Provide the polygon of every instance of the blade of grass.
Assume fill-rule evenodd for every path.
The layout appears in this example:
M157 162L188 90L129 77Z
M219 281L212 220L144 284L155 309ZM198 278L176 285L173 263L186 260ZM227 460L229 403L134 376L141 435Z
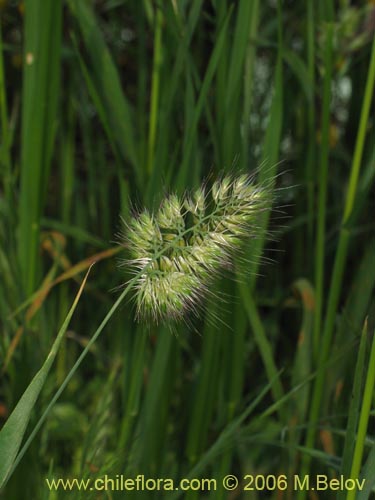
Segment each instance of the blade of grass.
M188 473L184 474L184 478L189 479L197 477L204 471L205 467L211 463L213 459L225 450L233 443L233 436L267 394L271 386L275 382L271 379L270 383L265 386L243 412L240 416L230 422L211 446ZM180 490L171 495L170 500L177 500L184 492ZM276 377L279 378L279 372Z
M324 66L325 70L323 88L323 106L321 126L321 135L322 139L318 183L318 205L315 254L315 280L316 302L314 330L314 354L317 358L319 350L321 333L322 314L324 299L324 283L325 241L326 219L328 176L329 146L330 109L331 97L332 73L333 29L333 24L328 24L326 28L326 42L324 54Z
M56 113L59 90L62 4L61 0L46 3L42 0L27 0L25 7L25 33L22 108L21 159L21 188L19 206L19 260L22 273L24 292L28 295L32 293L37 282L37 278L39 239L39 229L46 191L56 127Z
M273 380L271 387L272 394L275 401L281 400L284 396L284 391L281 382L275 375L279 372L273 357L272 348L267 338L262 322L260 318L255 304L248 287L240 282L239 286L244 306L247 313L249 322L252 327L253 334L261 355L262 359L269 381ZM279 412L280 419L285 422L285 417L286 417L284 409L280 407Z
M226 422L231 422L235 416L241 404L243 396L244 382L248 363L247 354L248 350L247 345L247 318L240 299L240 293L235 283L231 283L232 287L233 302L231 302L230 306L232 313L225 320L230 323L233 322L233 329L228 329L222 343L223 359L220 366L228 366L226 370L219 370L222 374L224 389L228 386L225 404L221 407L222 419ZM230 473L234 450L230 449L223 453L221 459L214 470L214 477L222 478ZM223 500L227 494L223 489L215 492L214 498L218 500Z
M135 434L138 438L133 440L132 448L129 454L130 470L142 470L143 473L155 475L158 468L158 462L164 450L158 448L159 441L164 442L162 434L166 431L161 421L157 418L161 411L161 407L163 400L167 397L168 405L171 399L166 390L168 383L167 377L170 371L171 352L175 338L168 329L163 329L159 334L155 354L153 358L153 362L148 379L147 389L145 393L144 400L139 416L140 416ZM124 453L125 450L119 447L119 452Z
M91 61L90 76L98 103L100 99L100 117L105 119L104 125L107 131L111 130L111 135L114 139L116 148L123 161L129 160L139 187L141 187L142 172L139 168L137 149L130 105L122 90L118 73L102 35L91 7L88 2L80 0L69 0L68 5L79 25L85 46Z
M345 436L345 441L342 459L341 474L345 477L351 477L355 478L359 476L350 476L356 439L356 435L358 420L360 412L360 407L363 381L366 367L365 361L366 351L366 344L368 333L366 328L364 327L362 331L361 340L360 342L352 389L352 395L349 410L347 426ZM337 494L337 500L344 499L346 495L345 489Z
M375 476L373 472L375 469L375 447L373 444L372 447L362 471L361 480L365 478L365 483L363 489L357 492L356 500L369 500L370 496L373 491L375 484Z
M277 170L282 129L283 109L283 80L282 57L282 23L281 6L279 1L278 7L279 41L277 61L275 72L274 93L271 106L269 122L263 142L262 159L261 165L267 165L267 168L260 168L258 179L260 183L269 186L270 190L274 186ZM259 233L256 238L249 247L248 252L250 265L249 276L250 274L249 285L252 290L255 288L261 256L266 238L266 234L270 213L265 213L259 217Z
M247 49L245 61L244 82L244 96L242 122L243 131L242 148L242 164L245 169L248 168L249 162L250 134L250 118L252 98L253 80L253 75L256 57L256 46L253 40L256 40L257 36L259 20L259 0L255 0L251 2L252 7L250 28L248 34Z
M340 295L350 236L350 232L347 223L352 213L362 159L363 148L366 136L367 121L369 116L370 106L372 100L375 80L375 36L374 38L371 51L371 55L364 97L362 107L349 184L348 193L346 198L343 218L339 236L339 240L334 263L332 277L329 292L327 309L323 331L321 349L319 359L319 367L323 367L328 359L335 322L336 314ZM306 438L306 446L311 448L315 438L315 427L319 414L324 385L325 375L325 370L320 368L314 387L310 415L310 420L312 424L308 431ZM309 466L309 459L304 464L301 471L302 475L307 474ZM305 492L300 492L298 499L305 498Z
M254 31L257 21L253 19L254 12L257 16L258 2L249 2L246 0L242 0L238 3L237 10L237 16L234 31L234 37L233 42L230 47L228 39L224 53L228 55L228 62L225 58L221 58L221 68L219 62L221 85L221 93L217 95L218 101L217 106L218 110L219 126L220 147L222 151L220 161L225 169L229 169L239 152L241 135L241 118L244 113L241 92L243 87L242 83L244 74L244 69L245 59L247 55L248 41L250 34L250 30ZM250 114L245 117L247 123L250 119Z
M6 81L3 54L2 27L0 24L0 120L2 141L0 154L1 182L2 182L5 194L5 198L10 202L12 176L11 175L10 141L10 137L8 117L7 101L5 81Z
M310 283L304 279L300 279L293 283L293 287L299 295L301 299L303 310L303 316L302 323L299 334L297 350L294 361L292 380L292 385L295 386L305 379L311 371L311 352L312 342L313 322L315 307L315 295L314 290ZM300 422L304 420L308 409L308 402L309 390L306 388L296 401L298 420Z
M160 102L158 113L159 131L155 154L155 163L156 161L159 169L154 169L153 174L150 178L148 188L147 200L151 201L157 191L161 191L163 187L162 183L171 178L174 173L175 163L170 161L171 149L174 154L174 145L170 144L172 135L170 125L173 112L173 105L180 106L178 99L179 95L178 92L182 77L185 68L190 65L190 57L189 48L201 14L203 0L195 0L189 3L190 9L183 27L181 35L177 42L178 44L175 59L170 78L163 81L163 85L161 89Z
M59 331L50 351L44 363L27 388L0 432L0 488L3 488L11 475L18 462L17 455L28 423L36 401L45 383L46 379L57 353L62 340L78 303L87 279L90 269L86 275L76 296L72 306L62 326Z
M355 444L351 469L350 474L350 478L358 478L360 473L361 465L363 458L364 446L370 413L371 406L373 401L373 397L375 382L375 335L373 335L370 357L367 370L367 374L363 396L361 409L359 419L357 438ZM352 491L348 491L347 496L347 500L355 500L357 493L354 489ZM364 325L364 329L367 334L367 320Z
M187 131L182 154L182 162L176 182L176 189L182 192L186 187L188 176L192 176L191 159L192 149L194 142L200 117L209 92L211 83L213 79L224 45L227 35L228 26L232 11L232 8L230 8L216 41L202 84L197 102L194 108L194 114L191 125Z
M217 381L214 377L218 367L220 347L220 342L218 338L216 328L206 320L206 326L202 336L203 341L201 357L200 370L196 384L196 390L191 412L190 423L187 434L186 449L186 454L192 466L200 457L206 443L209 426L214 410ZM212 304L211 309L208 314L216 317L217 311L217 304ZM190 492L190 498L195 496L196 492Z
M156 4L155 11L155 22L154 45L154 56L151 81L151 90L150 113L149 124L148 147L147 172L150 176L154 168L155 144L157 130L158 116L158 110L160 87L160 78L162 59L162 39L163 19L163 15L161 7Z
M139 415L140 402L144 375L144 365L147 342L146 343L147 337L146 332L141 328L136 337L134 346L132 352L131 379L129 385L129 391L128 398L125 410L125 414L122 420L121 428L118 445L119 454L124 457L124 462L127 458L128 451L127 448L133 427ZM121 465L125 465L123 461Z

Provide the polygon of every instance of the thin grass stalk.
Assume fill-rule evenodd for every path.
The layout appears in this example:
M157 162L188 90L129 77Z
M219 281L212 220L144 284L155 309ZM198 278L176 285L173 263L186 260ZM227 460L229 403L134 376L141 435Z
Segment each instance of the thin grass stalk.
M268 381L274 380L271 386L272 395L275 402L281 400L284 396L284 391L279 378L276 376L279 372L277 368L274 360L271 346L267 338L261 319L259 315L252 295L244 284L240 283L240 288L243 299L244 306L248 315L248 319L252 329L255 341L259 349L266 372ZM286 414L283 408L279 407L278 411L279 417L282 422L286 422Z
M76 119L74 106L70 105L68 109L67 118L68 125L66 133L63 138L60 155L61 155L61 181L62 185L61 210L61 220L64 225L69 225L71 221L72 204L74 188L74 169L75 147L74 136L75 138L75 125ZM57 386L63 381L66 373L66 341L65 337L62 341L58 355L57 364ZM61 317L67 309L69 303L68 296L69 288L67 283L63 283L59 292L59 308Z
M162 433L166 431L165 427L156 416L160 415L162 401L166 399L169 405L171 400L170 393L170 389L166 390L170 382L168 378L171 362L171 354L175 345L175 338L166 327L160 331L157 342L156 351L153 357L152 366L149 374L147 387L139 416L139 421L135 431L136 439L134 439L131 448L128 469L134 473L136 467L144 473L149 473L153 476L158 475L158 466L160 466L160 457L164 450L157 448L157 441L164 441ZM123 453L124 449L119 451ZM168 411L167 407L164 411Z
M244 78L244 65L247 52L247 44L251 28L252 16L254 5L246 0L238 1L236 21L234 29L233 42L229 47L229 43L224 53L223 65L219 65L222 75L225 80L223 87L223 95L219 96L225 100L218 100L218 105L222 114L223 122L220 122L219 138L221 137L222 152L221 161L225 170L230 168L236 155L240 151L241 141L241 120L243 113L242 83ZM246 121L250 120L249 114ZM227 64L227 70L224 69Z
M256 278L260 263L260 259L266 238L266 231L269 219L269 214L265 214L261 217L259 234L250 247L251 256L250 277L248 285L242 284L239 279L239 288L242 296L242 300L260 352L267 374L268 380L273 380L272 387L272 393L275 401L283 398L284 392L280 381L275 375L278 371L274 360L271 346L268 340L256 307L252 294L256 284ZM271 165L269 168L260 170L260 181L272 186L274 186L282 127L282 113L283 107L282 102L283 90L282 85L283 79L282 62L283 40L283 31L282 8L280 0L278 3L278 51L276 68L275 73L275 87L273 100L270 112L270 120L264 140L263 149L263 160ZM286 415L283 408L278 409L280 420L285 421Z
M89 352L109 321L132 287L133 283L129 282L128 286L123 291L104 318L100 325L95 332L76 361L64 380L48 404L25 443L21 449L9 473L8 478L12 475L14 471L26 452L46 419L51 410L61 395L81 364L84 359Z
M123 455L128 445L130 436L139 413L140 401L142 389L144 372L143 374L146 349L147 334L141 329L137 334L133 348L131 358L132 358L131 379L129 385L129 394L124 416L122 420L118 449L120 456L124 456L124 461L127 457Z
M191 126L189 128L186 132L186 136L185 145L183 153L183 158L176 183L176 187L178 191L182 192L186 187L188 176L191 172L191 157L193 145L196 138L198 124L210 87L212 81L216 71L218 63L222 57L222 53L225 47L225 43L227 39L227 31L233 8L229 8L224 22L216 41L202 84L197 102L195 107Z
M248 168L249 164L248 157L249 159L250 135L250 119L252 96L253 80L253 76L256 54L255 40L257 36L259 20L259 0L254 0L250 3L252 4L251 19L249 30L245 60L244 75L244 96L242 122L243 135L242 144L242 150L241 163L244 168Z
M162 9L157 4L156 8L155 21L154 48L154 57L152 73L151 86L150 120L149 123L148 148L147 169L148 176L151 176L154 168L155 146L158 118L159 115L158 110L160 87L160 76L162 57L162 38L163 16Z
M244 50L244 58L241 68L241 74L243 74L243 86L244 104L241 125L243 129L242 142L242 155L240 162L244 169L248 169L249 143L249 130L251 107L251 101L253 82L253 74L256 52L255 40L259 21L259 0L254 0L251 4L249 11L246 10L248 20L244 19L242 22L246 27L246 36L243 38L238 35L239 39L241 39ZM231 361L229 362L230 370L227 377L230 381L228 397L227 418L229 422L234 416L237 409L238 402L240 401L243 388L243 381L245 374L245 359L244 354L246 351L246 318L242 307L239 303L235 308L234 327L236 334L227 339ZM232 451L228 451L223 457L219 466L220 473L219 477L223 477L228 473L232 459ZM224 492L218 492L218 499L223 497ZM239 10L238 24L240 22L242 11ZM227 111L229 111L229 99L226 100ZM237 86L241 88L240 79L237 79ZM236 52L234 45L232 51L235 58ZM236 296L238 297L238 287L236 287L237 291ZM238 32L242 32L239 27ZM235 94L233 89L231 94ZM229 133L232 133L229 128Z
M224 56L218 73L219 91L217 95L217 117L222 113L223 122L219 132L222 137L218 150L222 150L218 156L224 163L224 168L230 168L238 150L237 142L241 147L242 155L238 163L245 171L249 169L248 159L249 153L249 129L251 106L252 79L256 48L254 42L256 35L259 18L259 1L252 2L241 1L238 6L233 45L224 52L225 55L230 54L229 61ZM228 381L226 376L222 382L223 388L222 392L228 400L221 417L231 422L236 412L238 403L241 399L245 367L246 319L241 305L237 310L235 322L238 326L233 333L229 330L223 341L224 364L223 369L231 375ZM230 472L233 451L229 450L222 457L217 467L217 477L223 477ZM218 499L225 497L225 490L214 493ZM242 106L242 93L246 105ZM238 134L234 133L238 127ZM223 96L225 104L223 108ZM237 140L241 137L241 143ZM232 285L232 296L234 288ZM226 67L230 68L225 71Z
M221 52L221 56L218 63L215 79L215 115L217 123L217 133L219 137L223 138L224 124L227 117L225 115L225 109L224 104L226 100L226 89L228 74L229 40L227 36ZM220 35L220 27L224 24L226 16L228 15L228 4L227 0L223 0L220 2L216 2L215 9L216 7L216 28L215 39L217 40ZM223 145L221 142L219 145L220 151L220 161L224 162Z
M92 266L91 266L82 282L73 302L55 338L47 356L41 367L34 376L19 400L0 432L0 453L2 457L0 464L0 488L3 489L6 485L22 457L32 442L31 438L28 439L23 447L19 449L30 419L33 408L39 397L55 359L61 343L81 296Z
M247 319L242 305L239 300L239 293L238 290L234 298L235 302L234 317L233 333L227 340L229 356L231 357L228 363L229 368L227 378L229 378L229 386L228 403L225 409L226 411L225 417L227 422L231 422L235 417L238 410L241 405L246 366L247 368L246 357L247 350L246 347ZM229 448L223 455L216 469L215 477L222 478L230 473L233 456L233 450ZM216 500L225 500L227 492L221 489L211 495Z
M177 91L181 82L181 78L184 68L188 71L192 63L189 47L197 26L198 22L201 17L201 12L203 0L194 0L191 4L177 49L174 63L170 77L163 85L160 97L160 105L158 111L158 128L164 132L158 135L155 157L158 165L158 169L154 169L149 181L146 199L151 201L155 192L163 191L163 181L168 185L167 180L171 179L175 168L175 163L170 161L170 156L171 150L174 146L171 142L171 132L170 128L173 106L180 105L177 101Z
M317 225L316 229L315 266L315 289L316 303L314 329L314 351L315 357L318 355L319 349L321 330L323 304L324 300L324 284L325 242L326 215L327 199L328 175L329 147L330 111L331 95L332 73L333 29L333 25L328 23L326 31L326 40L324 64L323 105L321 131L321 149L319 175L318 181L319 183Z
M206 319L205 330L203 333L203 342L199 375L196 381L195 393L192 407L191 416L186 445L186 453L190 467L193 467L200 459L207 443L212 417L215 410L218 393L218 388L220 376L220 366L219 361L220 349L223 342L222 338L218 336L215 325L210 324ZM186 500L198 500L200 496L200 491L189 491L186 495ZM212 308L210 312L216 315L218 312L217 304L213 304Z
M309 138L306 171L307 207L308 220L307 227L307 234L310 248L313 243L314 202L314 177L315 155L316 133L316 123L314 99L315 95L315 42L314 33L315 29L314 10L315 0L307 0L307 19L306 17L307 28L306 32L307 36L307 63L310 87L311 85L312 102L308 109L308 130ZM317 352L316 347L314 352Z
M271 187L275 185L278 163L280 143L282 130L283 108L283 69L282 56L283 50L282 17L282 12L281 3L278 1L278 51L274 81L274 94L270 111L270 120L264 138L262 156L262 164L267 166L267 168L261 168L259 172L259 182ZM270 214L265 212L260 220L259 227L260 227L258 236L251 244L249 250L251 257L249 287L252 291L255 289L261 258L267 235L267 230Z
M361 413L360 413L357 437L355 445L351 470L350 475L351 478L358 478L360 474L361 465L363 457L366 435L370 413L371 406L373 401L373 397L375 382L375 335L373 335L371 351L367 372L365 387L362 402ZM347 500L355 500L357 492L353 489L348 491ZM366 320L364 328L367 334L367 322Z
M323 393L325 378L325 368L329 355L334 326L346 261L347 253L350 237L350 232L347 226L354 207L354 199L356 194L364 144L366 135L366 127L373 95L375 76L375 37L372 46L369 69L366 84L354 154L344 212L334 264L332 278L329 291L327 310L322 338L321 349L318 366L319 370L315 383L313 393L309 419L310 425L306 438L306 447L309 448L313 447L316 431L316 425L319 415ZM303 475L308 473L311 457L305 456L303 462L301 473ZM299 500L306 497L305 492L300 491L298 497Z
M143 172L140 168L135 137L132 108L123 92L118 72L107 46L103 35L98 26L97 19L90 2L78 0L68 0L69 9L77 20L90 61L90 73L87 69L80 56L79 57L88 88L91 94L98 112L113 148L115 156L122 160L118 164L131 163L134 177L139 188L143 186ZM79 46L76 42L77 53Z
M144 9L143 2L140 1L135 3L136 7L135 13L136 19L136 29L138 34L137 51L137 91L136 114L135 118L137 122L137 126L136 129L138 133L137 144L138 142L138 152L139 164L146 173L147 165L147 127L148 119L147 121L148 87L148 66L146 18L143 11Z
M331 22L334 20L335 14L334 9L334 5L332 0L319 0L320 12L322 21Z
M197 380L196 391L188 433L186 447L186 454L189 460L191 466L195 463L200 456L205 444L208 428L214 408L215 392L217 389L217 377L215 377L215 373L218 363L220 340L217 335L216 328L206 322L206 327L203 333L203 342L199 376ZM215 304L210 312L217 315L217 308ZM191 492L189 499L196 498L196 493Z
M349 409L349 413L345 437L344 449L342 456L342 463L341 474L345 477L351 477L355 478L359 476L350 476L353 459L353 453L355 448L356 438L356 433L360 408L363 379L364 377L366 366L366 342L368 334L366 323L363 328L359 348L354 376L351 401ZM337 500L344 499L346 495L344 490L338 493Z
M2 181L5 194L5 198L10 204L11 198L11 169L10 146L10 135L8 117L7 101L5 79L3 50L2 33L2 24L0 23L0 119L2 140L0 162L0 172L2 172ZM0 14L0 21L2 20Z
M233 444L233 439L235 434L241 426L264 398L268 392L274 380L271 380L256 396L245 410L235 419L224 428L216 440L189 472L185 474L184 479L198 478L208 465L212 463L213 459ZM184 493L181 489L176 491L170 495L170 500L177 500ZM276 377L280 377L278 373Z

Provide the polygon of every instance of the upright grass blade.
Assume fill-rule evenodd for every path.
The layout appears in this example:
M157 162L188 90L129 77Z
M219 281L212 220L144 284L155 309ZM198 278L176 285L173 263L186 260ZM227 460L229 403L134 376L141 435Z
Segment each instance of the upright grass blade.
M216 69L221 56L224 45L226 39L229 22L232 13L232 9L228 9L228 12L215 44L202 84L196 104L194 108L194 112L191 124L189 128L186 132L186 139L184 143L184 149L182 153L182 158L183 158L176 183L176 187L180 192L184 190L189 175L191 175L191 166L190 166L193 143L196 136L199 121Z
M243 105L242 126L243 130L242 149L242 164L244 168L247 168L249 164L250 133L250 118L252 99L253 77L256 55L256 49L255 42L258 30L259 20L259 0L250 1L252 7L250 27L249 28L247 44L247 48L244 65L244 94Z
M2 28L0 24L0 124L1 138L0 161L0 180L9 203L10 203L11 185L11 169L10 146L10 134L8 116L8 110L5 80L5 73L3 53Z
M22 273L24 292L28 295L32 293L37 281L39 238L39 229L46 192L56 128L56 114L59 91L62 6L61 0L46 2L42 0L26 0L25 5L25 30L22 111L21 164L21 185L19 215L19 260Z
M42 0L27 0L25 4L25 29L23 94L22 94L21 185L19 216L19 260L22 271L24 290L26 294L30 294L35 288L37 277L39 238L39 226L46 193L53 143L56 130L56 111L59 88L61 32L61 13L62 5L61 0L46 3Z
M60 345L79 300L86 282L89 272L88 271L77 294L72 306L61 327L50 351L43 365L33 379L4 425L0 432L0 489L4 487L12 472L17 465L20 454L17 456L26 428L38 397L45 383L47 376L54 361Z
M282 57L282 45L279 45L275 72L274 93L270 113L270 117L263 144L262 159L262 164L267 166L267 168L261 168L259 172L259 182L265 184L271 188L274 186L276 175L282 129L283 109L283 80ZM260 259L265 243L269 218L269 214L265 213L260 217L259 228L259 233L250 245L248 251L251 256L250 275L249 285L251 289L255 288L260 263ZM281 24L281 7L279 7L279 24ZM280 29L280 39L281 37L281 27Z
M220 364L229 367L223 374L222 379L222 384L224 385L226 401L221 410L217 410L221 416L221 420L228 422L232 421L241 407L243 396L244 384L248 366L247 325L248 321L244 309L240 300L240 293L237 286L234 282L231 289L233 297L230 308L233 312L225 318L228 323L233 317L231 328L224 332L225 336L222 340L222 346L223 356ZM220 461L214 468L214 477L221 478L230 473L235 450L229 449L222 454ZM222 500L227 497L225 490L220 490L211 495L216 500Z
M308 145L307 160L305 172L306 178L307 200L308 226L307 230L309 245L313 245L313 230L314 208L314 170L316 154L316 125L315 106L312 104L315 96L315 41L314 37L315 25L315 4L314 0L307 0L307 15L306 20L307 28L306 32L307 60L307 69L311 91L312 100L311 104L308 108L308 137L309 135Z
M327 200L328 174L329 146L330 109L331 97L332 71L333 31L333 24L328 24L326 28L326 39L324 63L325 72L324 77L323 104L321 131L322 138L320 164L318 181L319 183L318 208L316 234L315 263L315 280L316 302L314 329L314 348L317 349L320 343L322 314L324 299L324 279L325 245L326 212ZM315 351L316 357L319 351Z
M182 80L184 72L190 65L190 60L191 56L189 50L192 38L197 29L198 23L201 17L201 13L203 0L194 0L188 4L189 10L186 16L181 34L177 41L178 44L176 50L174 63L169 77L163 81L163 84L160 89L160 105L158 109L158 131L155 149L155 158L158 168L153 170L153 173L149 180L148 190L146 198L150 203L157 192L163 189L163 184L172 178L175 167L175 162L170 162L170 155L175 153L173 140L174 136L171 126L171 118L174 108L180 106L179 97L179 85L182 86Z
M367 500L369 499L375 485L375 477L373 473L375 469L375 449L374 445L373 445L367 459L362 471L361 476L361 480L365 478L365 483L363 489L357 493L356 500Z
M93 83L95 94L100 101L101 118L105 118L106 130L110 129L115 142L115 147L122 160L130 163L139 186L141 185L142 172L139 167L138 160L138 153L135 141L135 134L133 124L133 119L130 105L121 88L119 75L104 40L89 2L85 0L69 0L68 4L71 11L77 20L81 31L86 50L90 58L90 79Z
M370 413L371 406L373 402L373 397L375 382L375 335L373 335L370 357L368 365L367 374L363 396L359 419L357 438L355 444L351 469L350 473L350 477L355 478L359 477L364 450L364 446ZM348 491L347 500L355 500L356 496L356 491L354 490ZM364 330L368 333L367 324L367 320L364 326Z
M240 130L242 115L244 112L242 104L242 83L244 75L244 65L246 58L249 54L248 49L249 37L253 35L256 28L257 20L256 16L258 15L258 2L249 2L246 0L241 0L238 4L236 21L235 25L233 42L230 46L228 41L224 50L228 58L221 58L222 61L220 79L223 81L218 89L222 91L218 95L218 118L220 122L218 125L220 141L221 157L220 158L223 168L230 168L234 159L241 150L241 130ZM248 100L248 105L246 110L249 114L244 116L244 123L250 122L250 104ZM248 168L242 157L239 163ZM248 60L248 65L253 62ZM228 67L226 72L225 68L226 64Z
M341 345L347 336L348 329L353 331L354 334L358 334L365 319L375 287L375 268L372 263L375 262L375 238L369 241L361 260L358 269L352 283L342 314L341 320L336 333L335 340L335 345Z
M321 350L319 358L319 370L317 378L315 382L310 413L310 426L307 433L306 440L306 447L311 448L314 442L316 429L315 426L318 419L323 392L325 376L325 370L321 368L324 367L329 356L329 352L334 328L337 308L340 295L350 236L350 232L347 226L353 207L358 181L359 174L362 158L363 149L366 136L366 126L369 114L371 101L372 102L375 79L375 36L374 38L371 51L370 62L361 113L348 190L345 205L344 212L334 264L332 278L329 291L327 310L323 330ZM303 465L301 473L306 474L308 470L310 462L308 458ZM300 499L305 498L305 492L301 491L298 497Z
M344 452L343 450L341 473L344 477L351 477L356 478L359 476L350 476L353 459L353 454L355 446L357 426L360 410L362 387L366 366L365 360L366 352L366 343L368 334L367 329L364 327L362 332L356 366L352 394L351 403L349 409L348 422L345 437ZM343 490L338 493L338 500L345 498L346 492Z
M159 334L156 349L142 406L139 415L138 425L134 435L138 437L133 441L130 451L119 448L119 452L124 454L129 464L129 469L133 472L136 470L141 470L151 475L155 475L159 469L159 462L161 454L163 450L158 448L160 442L164 443L166 428L161 415L169 411L170 399L171 397L166 389L168 386L168 376L171 370L171 352L175 341L174 337L168 329L163 329ZM165 402L165 397L167 408L161 408Z
M300 328L293 369L292 378L292 386L295 387L308 377L311 372L312 364L311 355L315 306L315 295L314 290L309 282L305 279L300 279L293 283L293 287L300 297L302 304L303 312L302 323ZM308 410L309 394L309 387L304 387L293 402L294 410L292 413L293 417L296 418L298 423L304 422Z
M132 352L131 379L129 382L129 392L124 416L122 420L120 436L119 435L118 449L120 454L123 454L124 458L127 458L129 440L135 422L136 422L139 415L140 404L144 372L144 364L147 341L147 336L145 331L141 328L137 335Z
M194 466L184 475L184 479L197 478L204 471L205 467L209 464L229 447L230 447L233 442L232 440L235 433L251 414L267 394L274 380L271 380L258 394L241 414L227 425L215 441ZM174 493L170 496L170 500L176 500L181 497L184 491L180 490ZM278 373L276 377L280 377Z
M7 477L9 477L20 461L26 452L34 438L46 419L50 411L57 401L74 375L84 359L91 349L97 339L102 332L114 313L130 290L136 277L134 277L128 284L111 308L89 341L60 386L42 414L33 430L18 454L16 459L11 467Z
M160 78L162 58L162 39L163 17L162 9L158 5L155 8L155 23L154 46L154 58L152 72L151 94L150 113L149 125L148 146L147 169L148 174L151 175L154 168L155 145L157 129L158 110L160 87Z
M195 464L201 455L206 443L207 435L214 410L217 391L217 377L215 377L219 364L220 341L217 337L217 332L215 327L206 320L206 327L203 333L203 341L200 368L198 379L195 389L194 401L192 408L186 444L186 454L191 465ZM217 304L212 304L212 310L208 312L214 316L217 314ZM195 496L195 492L190 492L189 497L190 498Z
M253 333L261 355L262 359L269 381L273 380L271 387L272 394L275 402L283 399L284 391L281 383L276 375L278 371L273 357L272 348L266 336L263 325L260 318L253 299L248 289L244 284L240 284L240 289L244 306L248 315L249 323L251 324ZM283 408L279 408L279 415L281 420L285 422L285 412Z

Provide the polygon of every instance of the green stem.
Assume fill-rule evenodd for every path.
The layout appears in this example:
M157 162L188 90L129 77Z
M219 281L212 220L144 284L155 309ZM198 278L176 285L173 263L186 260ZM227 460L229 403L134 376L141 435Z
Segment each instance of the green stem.
M62 0L47 2L43 0L26 0L25 7L24 62L23 75L21 149L19 215L19 260L25 295L29 295L34 291L38 278L40 221L43 210L48 181L56 129L56 117L59 93L62 20Z
M365 441L371 407L373 399L373 394L375 383L375 334L372 341L372 345L367 375L363 397L362 405L358 428L358 432L355 446L353 459L350 477L354 479L359 478L360 471L363 455ZM356 490L355 489L348 491L347 500L355 500L356 494ZM367 330L367 321L364 328Z
M315 280L316 306L314 329L314 353L317 357L320 340L324 289L324 273L325 251L325 235L326 217L327 195L328 173L329 147L330 110L331 94L332 70L332 49L333 25L327 24L326 41L324 66L325 70L321 135L322 139L319 175L319 188L318 207L316 237L316 243Z
M366 369L366 354L367 332L367 324L365 323L362 333L358 353L353 384L351 392L351 398L346 429L344 447L342 455L342 459L341 474L345 477L350 477L351 469L351 465L353 461L358 421L360 410L361 398L364 376ZM346 496L346 492L343 490L338 493L337 500L343 500Z
M152 75L151 106L150 104L150 118L148 142L148 148L147 171L150 176L154 168L155 144L157 127L158 115L159 90L160 88L160 72L162 57L162 34L163 16L161 8L156 6L154 45L154 57Z
M307 62L309 79L309 83L311 87L311 96L312 100L308 108L308 114L307 118L308 122L308 132L309 136L308 151L306 167L307 204L308 222L307 232L309 245L312 245L313 240L314 200L314 175L315 159L316 129L316 121L314 101L315 93L315 52L314 23L314 0L307 0ZM314 352L317 352L316 347Z
M275 403L284 397L284 391L279 378L279 371L274 360L271 346L268 340L261 320L258 313L255 303L251 294L248 289L244 284L240 283L239 285L245 307L253 332L255 341L259 349L269 382L273 381L271 386L271 390ZM282 422L286 422L286 416L283 410L279 407L279 417Z
M125 451L132 430L135 422L139 414L140 398L142 389L143 379L144 361L146 349L146 341L147 337L144 331L140 331L137 335L132 353L132 358L133 362L131 372L131 384L130 384L128 400L126 407L126 413L122 423L118 449L121 457Z
M340 295L350 236L350 232L344 225L349 219L353 209L357 186L365 138L366 127L374 88L375 76L375 38L374 38L364 98L362 108L351 172L349 186L347 194L343 219L343 225L340 231L338 246L335 259L331 284L329 291L327 310L323 333L319 362L318 366L319 368L318 375L315 382L309 421L310 423L306 438L306 447L309 449L313 447L315 439L316 425L318 421L325 380L325 367L328 360L338 304ZM309 456L305 454L301 472L302 477L308 473L309 465L311 460ZM305 498L305 492L300 492L298 499Z
M9 147L10 149L10 136L8 120L8 114L6 96L6 91L4 67L3 50L1 23L0 21L0 119L2 139L2 155L1 161L4 165L4 173L3 177L4 191L6 195L6 198L10 204L11 184L11 163Z

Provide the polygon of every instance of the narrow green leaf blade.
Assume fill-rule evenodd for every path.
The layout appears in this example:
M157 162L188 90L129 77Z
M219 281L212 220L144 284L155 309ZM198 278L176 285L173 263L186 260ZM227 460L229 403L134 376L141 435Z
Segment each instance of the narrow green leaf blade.
M42 367L37 373L22 396L11 414L0 432L0 489L4 486L9 476L21 445L22 440L33 409L36 401L43 387L50 369L56 356L59 347L81 295L88 276L89 270L85 277L68 314Z

